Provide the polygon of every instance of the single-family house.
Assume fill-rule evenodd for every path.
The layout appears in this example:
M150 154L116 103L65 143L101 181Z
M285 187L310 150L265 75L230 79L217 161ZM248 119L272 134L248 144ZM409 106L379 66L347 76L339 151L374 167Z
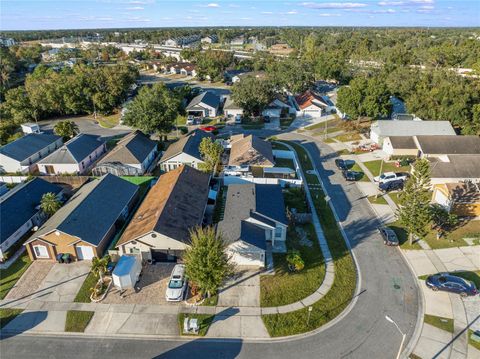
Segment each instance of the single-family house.
M38 169L41 174L46 175L71 174L85 174L89 169L106 151L106 143L98 136L81 133L64 144L64 145L48 156L39 161L38 165Z
M427 158L434 157L441 158L446 161L448 155L471 155L480 154L480 136L441 136L415 136L415 141L418 148L420 157Z
M250 77L258 79L264 79L268 76L267 75L265 71L244 71L238 73L231 77L231 82L236 83L248 77Z
M94 179L81 187L65 205L56 212L25 244L28 254L32 260L54 260L59 253L69 254L76 260L89 260L95 257L101 257L104 253L116 232L123 224L138 197L138 186L111 174L107 174L99 179Z
M219 113L220 97L213 93L208 91L207 91L200 94L193 98L187 106L186 111L188 115L192 115L198 117L216 117Z
M150 190L121 237L116 246L120 254L141 254L142 259L164 262L181 260L184 252L190 245L190 230L202 225L208 200L210 175L197 170L189 166L184 165L161 176L157 182Z
M206 36L201 39L201 43L205 43L210 44L217 43L218 41L218 36L215 34L210 35Z
M284 114L295 114L296 112L295 106L292 103L287 95L281 94L277 94L273 100L264 108L262 112L262 116L274 118L280 118Z
M295 102L297 109L297 116L312 118L318 118L322 116L330 113L335 110L335 106L327 96L323 96L311 90L308 90L301 94L295 97Z
M478 183L464 182L466 183L451 183L435 184L433 187L432 202L441 205L451 213L453 213L459 216L476 217L480 217L480 184Z
M218 223L217 230L227 243L227 251L233 263L240 265L257 266L261 267L265 266L265 253L269 242L275 251L285 251L286 247L285 243L288 223L285 213L285 208L282 190L279 185L250 184L233 184L228 186L223 220Z
M181 138L177 141L171 144L163 154L159 162L161 170L167 172L177 168L182 165L188 165L198 170L200 163L204 163L199 148L201 142L203 138L210 138L213 140L214 136L210 133L198 129L193 131L184 137Z
M377 144L382 145L385 138L393 136L413 136L426 135L435 136L442 135L455 136L456 134L452 126L449 121L407 121L379 120L372 123L370 130L370 139Z
M100 176L109 173L119 176L141 176L149 169L157 155L157 143L144 134L137 130L130 133L120 140L115 147L100 160L93 169L92 172L95 176Z
M255 177L264 177L264 169L274 167L275 163L271 142L265 141L254 135L245 136L242 134L231 136L231 146L228 163L224 170L225 175L236 174L252 175Z
M239 81L240 77L241 76L249 73L249 71L248 70L240 69L226 69L224 72L224 78L225 82L235 82Z
M478 183L480 179L480 154L469 154L467 155L450 155L439 157L432 157L426 158L430 161L431 177L431 184L455 183L469 181Z
M180 64L180 74L187 76L196 77L197 74L196 67L194 64L186 63L184 64Z
M0 172L4 172L13 173L20 172L24 174L35 172L37 168L37 162L62 146L63 142L61 137L50 134L28 134L20 138L1 147L0 150Z
M197 34L192 34L194 35L190 35L181 37L167 39L164 43L165 46L180 47L188 47L194 44L199 41L200 41L201 37L201 36Z
M60 200L63 192L63 188L37 177L30 181L17 185L11 190L0 197L0 216L1 220L0 231L0 260L3 260L5 252L29 232L33 227L41 225L47 218L40 208L42 196L47 193L54 193Z
M227 96L223 107L223 112L226 117L233 118L238 115L243 115L244 112L242 107L236 104L231 97L232 96Z
M243 47L243 46L245 43L245 37L242 35L238 36L237 36L230 40L230 45L233 47Z
M389 157L394 156L418 156L418 149L417 145L413 136L389 136L384 139L382 149ZM455 137L454 135L450 137Z

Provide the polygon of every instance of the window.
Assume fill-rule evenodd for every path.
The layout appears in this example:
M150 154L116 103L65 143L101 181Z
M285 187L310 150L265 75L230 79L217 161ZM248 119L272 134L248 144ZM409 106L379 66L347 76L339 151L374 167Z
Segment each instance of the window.
M35 254L35 256L38 258L49 258L47 247L42 245L36 245L33 247Z
M281 227L276 227L275 230L275 237L282 237L282 235L283 231Z

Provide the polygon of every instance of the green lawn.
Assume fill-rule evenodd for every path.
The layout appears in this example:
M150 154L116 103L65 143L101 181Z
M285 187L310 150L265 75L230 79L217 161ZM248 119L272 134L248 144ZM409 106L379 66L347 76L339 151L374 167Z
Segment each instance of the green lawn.
M28 268L31 262L26 251L25 253L18 258L8 269L0 269L0 299L4 299L7 294L10 290L16 283L18 280Z
M361 140L362 138L359 133L354 132L352 133L348 133L342 134L333 138L341 142L348 142Z
M118 125L121 117L121 113L120 112L109 116L97 116L97 120L99 123L101 127L108 128L112 128Z
M324 133L325 131L325 127L327 127L327 133L331 133L336 132L343 130L339 125L340 125L341 121L334 119L336 120L331 120L324 122L319 123L309 126L305 127L305 129L310 131L319 130L314 132Z
M424 322L431 325L448 332L453 333L454 331L454 323L453 319L440 317L432 315L425 314L424 318Z
M308 212L308 207L305 195L303 188L297 188L294 187L283 190L285 204L289 209L293 208L297 209L297 213L304 213Z
M178 316L178 322L180 335L197 336L205 336L207 332L209 327L213 321L214 317L214 315L204 314L193 314L179 313ZM198 335L192 334L187 334L183 333L184 318L187 316L190 318L196 318L198 319L199 329Z
M478 350L480 350L480 342L478 341L474 341L471 337L474 331L470 329L468 331L468 344L471 345Z
M152 179L153 179L157 178L153 176L120 176L120 178L121 178L132 183L137 185L140 186L145 184L148 185Z
M292 159L282 158L276 158L275 161L275 167L283 167L290 168L294 170L295 170L295 167L294 162Z
M288 265L286 259L286 254L274 253L273 256L275 271L275 275L267 275L261 276L260 301L262 307L279 306L293 303L305 298L315 292L321 284L325 276L325 267L323 258L314 228L312 224L301 226L307 235L312 244L311 248L300 243L300 237L293 227L288 228L287 241L287 248L299 250L302 258L305 262L305 268L298 272L289 272Z
M391 192L388 194L394 203L398 205L396 206L400 206L400 199L399 197L401 193L400 191L398 192Z
M177 115L177 117L175 121L175 125L178 126L184 126L186 125L187 117L188 116Z
M218 303L218 295L213 295L209 298L205 298L205 299L201 305L204 306L216 306Z
M374 161L364 162L364 164L370 171L373 175L374 176L378 176L380 172L380 167L382 167L382 173L389 172L410 172L410 166L398 167L395 166L394 162L387 162L383 161L383 165L381 164L383 160L376 160Z
M312 305L313 309L307 324L308 310L307 308L292 312L281 314L264 315L262 318L267 329L270 335L274 337L298 334L310 331L323 325L339 315L348 305L353 297L356 284L356 271L353 259L343 238L333 214L328 205L324 200L325 195L321 190L316 187L311 189L313 199L327 241L334 261L335 269L335 275L334 282L329 292L321 299ZM303 169L311 169L312 165L306 156L303 147L290 143L296 147Z
M23 309L7 308L0 308L0 329L1 329L5 326L17 316L23 312Z
M358 172L359 174L357 178L359 178L356 180L363 182L370 182L370 180L367 175L363 172L362 168L356 163L350 168L350 170Z
M328 144L335 143L337 142L332 138L327 138L323 140L323 142Z
M97 282L99 278L94 274L91 271L87 276L81 287L78 292L74 300L74 302L86 303L90 303L91 302L90 295L91 294L90 289L94 287Z
M67 313L65 325L65 332L84 332L94 314L94 311L86 311L68 310Z
M380 195L378 197L374 196L371 196L367 198L370 203L375 204L388 205L388 204L384 197Z
M337 156L348 155L350 154L350 150L349 152L347 149L343 149L339 151L337 151Z

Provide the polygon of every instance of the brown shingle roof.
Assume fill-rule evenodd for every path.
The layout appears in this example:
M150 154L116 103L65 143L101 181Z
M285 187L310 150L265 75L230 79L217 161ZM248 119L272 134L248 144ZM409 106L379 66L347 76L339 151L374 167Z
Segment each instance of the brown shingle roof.
M449 162L443 162L435 158L429 158L431 171L431 178L470 178L475 179L480 178L480 155L448 155Z
M254 135L250 135L240 139L235 138L235 140L232 144L228 165L233 166L238 166L247 165L252 166L273 167L275 163L274 162L271 143L263 140Z
M205 137L209 137L213 139L214 136L210 133L198 129L191 132L191 133L175 142L170 145L162 156L160 162L163 162L182 153L182 152L191 155L201 161L201 155L199 151L199 147L201 140Z
M416 149L417 147L413 137L411 136L390 136L389 138L393 148L398 149Z
M150 153L156 148L157 144L147 136L140 131L137 130L130 133L120 140L113 150L111 151L98 162L98 164L115 162L119 162L125 164L139 164L143 163Z
M210 175L206 174L188 166L181 166L161 176L158 181L151 189L124 232L117 245L118 246L142 236L150 232L155 231L176 240L189 243L189 229L202 224L204 212L208 199Z

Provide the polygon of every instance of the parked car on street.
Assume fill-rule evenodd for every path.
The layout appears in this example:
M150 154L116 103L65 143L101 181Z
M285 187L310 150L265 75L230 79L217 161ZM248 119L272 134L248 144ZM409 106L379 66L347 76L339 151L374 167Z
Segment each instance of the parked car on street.
M434 275L429 276L426 280L426 286L434 291L445 291L459 294L463 297L478 295L478 291L474 283L463 278L453 275L449 273L439 273Z
M397 236L395 232L391 229L387 227L381 227L380 226L379 231L383 238L384 244L390 246L397 246L399 245L399 241Z
M203 126L205 127L201 127L200 129L206 132L212 132L218 129L216 128L218 127L212 126Z
M335 159L335 165L336 165L338 169L343 170L348 170L348 167L346 161L342 159Z
M380 183L385 183L393 181L400 180L404 181L408 179L408 174L399 172L398 173L392 172L386 172L382 174L382 175L374 177L374 181Z
M172 271L166 292L166 301L181 301L183 298L185 290L187 286L187 281L185 277L185 266L181 264L177 264Z
M400 179L400 180L391 181L382 183L379 184L379 189L385 192L388 192L396 190L402 190L404 186L404 181Z

